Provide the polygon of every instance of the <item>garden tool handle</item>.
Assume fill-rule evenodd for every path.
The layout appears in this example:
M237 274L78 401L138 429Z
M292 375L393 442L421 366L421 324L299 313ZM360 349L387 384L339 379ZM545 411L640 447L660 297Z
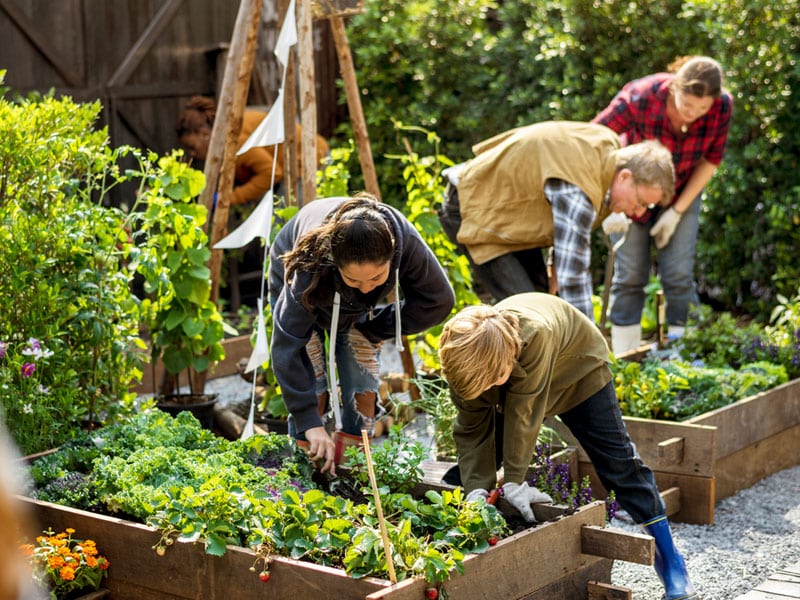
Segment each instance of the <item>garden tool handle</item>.
M493 505L495 505L500 497L500 490L499 488L495 488L490 491L489 496L487 499L487 503Z

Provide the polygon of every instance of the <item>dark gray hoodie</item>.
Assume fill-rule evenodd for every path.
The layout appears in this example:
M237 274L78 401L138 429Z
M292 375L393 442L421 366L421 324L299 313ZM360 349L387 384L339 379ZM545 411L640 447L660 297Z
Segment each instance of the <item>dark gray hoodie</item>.
M305 349L314 328L330 331L333 314L334 293L339 292L341 299L337 331L345 333L355 325L371 342L378 342L395 337L397 328L396 311L400 305L400 330L403 335L416 334L440 323L450 314L455 302L454 293L445 273L435 256L411 223L397 210L387 204L378 204L393 232L395 243L389 278L384 285L367 294L345 285L335 268L333 282L329 290L322 290L325 301L310 311L303 306L301 298L310 278L307 272L297 271L289 286L284 282L284 266L280 256L292 250L297 240L309 231L317 227L349 197L317 199L306 205L281 228L270 250L269 289L273 320L271 347L272 366L288 409L292 413L298 432L322 425L317 409L314 373ZM402 290L402 300L376 308L376 304L398 287Z

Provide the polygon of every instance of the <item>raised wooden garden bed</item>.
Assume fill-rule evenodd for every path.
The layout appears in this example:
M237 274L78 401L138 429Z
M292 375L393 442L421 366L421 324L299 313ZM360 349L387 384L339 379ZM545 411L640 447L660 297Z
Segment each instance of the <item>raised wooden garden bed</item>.
M58 531L72 526L82 535L96 540L111 564L105 584L114 600L154 600L235 598L241 600L264 598L294 600L311 597L370 600L418 600L424 597L426 582L421 578L408 579L393 585L389 581L375 578L353 579L341 570L280 557L275 557L270 567L271 579L265 584L249 569L256 561L255 552L230 545L224 557L206 555L202 544L176 543L161 557L153 549L161 537L156 530L148 526L45 502L24 498L40 524ZM449 597L464 600L493 597L508 599L525 598L531 600L586 600L590 585L595 592L609 586L613 558L648 564L653 562L653 538L605 528L605 505L599 501L576 510L573 514L558 516L559 507L537 507L537 519L553 519L504 539L483 554L465 558L463 574L455 574L442 586Z
M248 334L226 339L221 342L225 352L225 359L211 367L208 374L209 379L238 374L237 364L244 357L249 357L252 352L252 343ZM157 382L160 382L163 376L163 366L160 361L156 363L155 370L152 365L145 365L141 382L133 389L139 394L153 393Z
M659 489L678 488L680 492L679 507L671 519L687 523L713 524L715 503L753 485L768 475L800 464L800 378L777 387L681 422L625 417L626 426L643 460L655 471ZM590 475L595 496L601 497L605 493L587 456L564 426L549 419L548 424L556 429L578 448L578 476Z

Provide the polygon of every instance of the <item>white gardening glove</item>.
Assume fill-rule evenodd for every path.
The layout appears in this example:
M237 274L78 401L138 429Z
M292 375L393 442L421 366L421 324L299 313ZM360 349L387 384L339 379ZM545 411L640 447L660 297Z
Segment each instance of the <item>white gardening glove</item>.
M664 248L669 242L674 233L677 226L680 221L682 215L672 207L671 207L660 215L656 223L650 230L650 236L654 237L656 246L659 249Z
M613 213L601 222L603 230L607 235L616 234L626 234L630 225L630 221L624 213Z
M466 501L470 502L475 501L479 498L483 498L484 500L488 500L489 496L489 492L487 490L478 488L471 491L466 495Z
M540 491L536 488L523 481L522 483L507 483L503 485L503 497L520 512L523 518L528 522L535 522L535 518L530 505L537 503L552 503L552 498L547 494Z

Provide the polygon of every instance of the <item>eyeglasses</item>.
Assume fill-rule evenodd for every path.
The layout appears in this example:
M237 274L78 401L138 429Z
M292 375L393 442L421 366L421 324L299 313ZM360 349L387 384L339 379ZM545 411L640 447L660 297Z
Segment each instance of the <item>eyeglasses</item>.
M640 190L640 185L635 185L636 197L637 205L643 208L650 210L654 209L657 205L654 203L649 203L641 197Z

